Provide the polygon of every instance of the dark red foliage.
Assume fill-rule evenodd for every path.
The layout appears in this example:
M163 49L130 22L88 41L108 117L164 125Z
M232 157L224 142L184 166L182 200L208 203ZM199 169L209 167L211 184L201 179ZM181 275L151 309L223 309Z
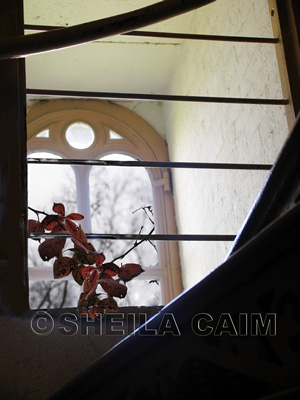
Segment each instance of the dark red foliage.
M43 261L48 261L54 257L58 257L60 253L63 249L65 245L66 239L61 239L55 238L57 239L47 239L40 244L38 248L39 254Z
M138 264L131 263L121 266L118 275L121 281L127 282L131 280L135 277L139 275L144 271L140 265Z
M108 294L113 297L123 298L126 296L127 292L127 288L125 285L121 284L110 277L106 276L104 278L104 273L103 276L100 280L100 284L107 294Z
M54 212L58 214L59 216L64 217L65 215L65 208L63 204L61 203L54 203L53 208L52 208Z
M30 219L29 221L28 219L28 233L34 232L35 233L44 233L45 231L45 230L42 224L38 221Z
M88 240L80 225L79 226L72 221L79 221L84 218L81 214L75 213L71 213L65 216L65 206L61 203L54 203L53 210L56 214L46 215L42 222L31 220L28 221L28 232L44 233L46 229L52 233L71 233L71 239L74 244L74 248L70 249L73 253L73 258L64 256L62 252L66 243L66 238L62 238L46 239L39 245L38 250L42 260L47 261L56 257L53 267L53 274L55 279L59 279L72 274L73 279L80 285L83 285L83 291L80 296L78 304L78 312L80 316L85 316L89 314L93 319L101 317L105 311L117 311L118 307L116 302L113 297L124 298L127 293L127 286L119 281L126 283L144 271L139 264L130 263L124 265L120 268L113 262L104 263L105 259L105 255L96 251L94 247ZM95 293L99 283L108 296L105 298L98 298L104 294Z

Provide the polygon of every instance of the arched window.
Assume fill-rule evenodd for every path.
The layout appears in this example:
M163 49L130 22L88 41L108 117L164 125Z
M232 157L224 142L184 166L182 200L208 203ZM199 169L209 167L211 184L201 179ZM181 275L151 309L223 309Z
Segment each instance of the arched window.
M151 161L168 161L167 147L163 139L143 118L123 107L106 101L84 100L52 100L35 103L28 111L28 155L34 157L34 152L45 152L52 153L65 159L95 160L104 158L111 159L129 159ZM77 211L85 216L82 226L86 232L110 233L108 228L119 229L120 233L140 233L138 232L124 232L130 225L123 223L126 212L128 220L136 217L138 213L143 214L142 207L152 205L154 212L155 232L163 234L177 234L176 229L173 198L171 190L169 170L165 168L151 168L131 167L130 172L125 172L125 167L109 167L82 165L71 165L75 176L77 196L73 196L73 203L77 202ZM182 291L181 275L177 243L170 241L156 241L157 254L153 248L148 251L145 272L140 277L144 280L159 281L162 305L167 303ZM118 218L118 213L121 214L119 225L116 221L110 228L107 221L101 225L99 218L101 214L101 203L110 202L114 208L119 207L117 202L111 203L121 195L125 198L131 196L130 209L122 208L114 211L115 222ZM41 279L42 274L50 280L52 272L43 267L33 270L29 267L29 279ZM136 185L143 185L142 193L151 193L151 199L136 196ZM104 195L102 199L97 198L107 190L110 192L111 199ZM112 176L118 168L123 171L117 178ZM144 216L143 225L151 223L151 218ZM122 186L121 181L126 178L131 183ZM117 247L116 240L113 246L101 242L108 248ZM103 185L102 190L96 190L97 185ZM137 286L143 283L136 281ZM137 253L132 257L140 257ZM118 193L111 193L115 189ZM56 202L60 201L56 195Z

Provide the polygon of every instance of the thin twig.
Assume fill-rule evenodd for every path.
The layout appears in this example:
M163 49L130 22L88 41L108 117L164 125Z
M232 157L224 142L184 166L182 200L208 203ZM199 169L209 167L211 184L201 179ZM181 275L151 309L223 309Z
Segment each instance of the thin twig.
M152 214L150 215L154 216L152 208L152 206L143 206L145 207L141 207L132 212L132 214L140 210L143 210L150 221L154 226L154 221L150 217L147 211L147 210Z
M60 308L62 308L65 302L68 291L68 281L65 281L64 284L63 294L61 303L60 304Z
M151 244L156 251L157 253L158 251L156 245L154 243L153 244L151 240L148 240L149 244Z
M42 211L39 211L32 208L28 206L28 209L32 211L37 215L37 216L39 222L39 214L43 214L47 216L48 214Z
M155 228L153 228L146 237L141 240L138 242L137 242L130 248L124 253L120 256L117 257L111 261L112 263L120 259L122 259L133 250L145 241L149 240L150 237L153 232L154 232Z

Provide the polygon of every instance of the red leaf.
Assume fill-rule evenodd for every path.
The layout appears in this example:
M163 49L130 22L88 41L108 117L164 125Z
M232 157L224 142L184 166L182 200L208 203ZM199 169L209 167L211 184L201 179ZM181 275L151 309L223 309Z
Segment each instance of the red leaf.
M73 259L79 264L84 264L93 265L95 262L95 256L93 252L88 252L91 251L90 249L85 247L89 247L90 247L88 242L84 247L77 239L72 239L73 243L75 244L75 248L70 250L74 251Z
M75 246L75 249L78 250L79 253L85 253L87 256L89 252L87 248L82 244L81 243L80 241L73 237L73 239L71 239Z
M84 216L78 213L72 213L66 216L67 219L76 220L80 220L84 219Z
M76 236L76 234L79 228L75 223L70 220L66 219L65 222L66 227L70 233L74 236Z
M79 225L78 229L75 236L77 240L79 240L82 244L86 245L88 244L86 236L84 232L81 227L81 225Z
M89 313L90 311L90 316L93 320L98 319L100 319L104 313L104 309L98 306L94 306L90 309Z
M100 305L107 311L114 312L118 311L118 307L117 302L111 297L110 297L100 300L99 305Z
M112 263L104 263L100 269L99 267L99 272L101 273L105 271L105 273L111 276L113 276L117 275L119 271L119 267L115 264L111 262Z
M64 217L65 215L65 208L63 204L61 203L54 203L53 207L53 211L57 213L59 216Z
M63 225L59 223L60 224L55 225L53 229L52 228L51 233L61 233L59 232L63 233L67 232L67 229L63 226L65 225Z
M77 266L76 262L71 258L69 257L63 257L59 256L56 260L53 266L53 274L55 279L58 279L66 276L70 274L73 268Z
M53 258L54 257L58 256L64 247L66 240L67 239L47 239L39 245L38 250L40 255L43 260L43 261L47 261Z
M95 270L90 274L90 278L89 281L91 285L92 286L97 284L97 281L99 277L98 271L96 270Z
M100 267L105 259L105 257L103 253L99 253L95 254L95 262L97 267Z
M57 215L51 214L53 215L48 215L43 219L42 223L43 227L47 230L51 230L56 226L58 225L62 218Z
M87 309L89 302L89 300L86 300L84 297L84 293L81 293L78 302L78 314L80 318L87 317L88 313L87 314Z
M92 274L90 273L95 271L95 267L91 266L83 266L80 271L82 277L85 278L89 279L91 275Z
M86 298L90 298L95 294L97 287L97 281L99 276L97 270L94 270L90 275L89 279L85 279L84 282L83 290L86 294Z
M123 298L126 296L127 292L127 287L124 285L110 278L111 279L102 279L101 278L100 283L105 292L114 297Z
M121 281L127 282L139 275L144 271L140 265L138 264L130 263L122 266L119 271L118 275Z
M82 267L80 266L78 266L74 268L72 272L72 275L75 281L81 286L83 283L83 279L81 273L81 271L80 273Z
M86 236L83 231L80 224L78 227L75 223L70 220L66 219L65 222L66 227L75 239L77 239L80 243L84 245L88 243L87 240Z
M45 231L43 225L38 221L30 219L29 221L28 219L28 231L29 233L33 232L40 233L44 233Z
M100 279L112 281L114 281L114 280L111 275L104 273L106 272L102 272L100 276Z

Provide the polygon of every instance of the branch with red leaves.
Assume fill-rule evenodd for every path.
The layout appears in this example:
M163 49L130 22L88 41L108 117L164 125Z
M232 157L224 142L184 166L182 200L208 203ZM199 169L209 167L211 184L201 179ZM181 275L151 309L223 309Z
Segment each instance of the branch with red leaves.
M104 263L105 257L103 253L98 253L93 246L88 240L80 225L78 225L73 221L79 221L83 219L83 215L76 213L65 215L65 206L61 203L54 203L53 208L54 214L50 214L30 208L29 209L37 214L38 220L29 219L28 224L28 232L43 233L50 230L50 233L63 233L70 232L74 248L67 249L73 251L73 257L69 257L63 256L63 252L66 242L66 238L45 239L38 247L39 254L44 262L56 257L53 267L53 271L54 279L59 279L72 274L73 278L83 289L78 302L78 312L79 316L85 316L90 315L93 319L101 317L105 311L117 311L118 307L114 297L123 298L127 295L127 288L126 283L142 273L144 271L140 265L132 263L126 264L120 267L115 264L116 259L121 259L146 239L139 241L125 253L111 262ZM99 284L107 295L103 298L103 294L95 293ZM40 222L39 215L46 215Z

